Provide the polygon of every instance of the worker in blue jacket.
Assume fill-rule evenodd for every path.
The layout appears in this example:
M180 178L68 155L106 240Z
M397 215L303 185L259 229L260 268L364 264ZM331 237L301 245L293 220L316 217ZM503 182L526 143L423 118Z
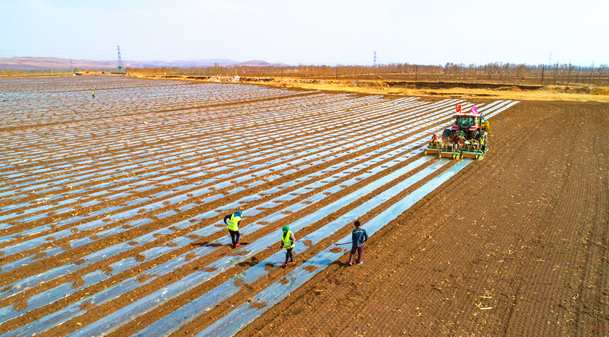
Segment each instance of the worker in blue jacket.
M364 242L367 242L368 238L367 232L361 226L360 221L355 221L354 225L355 229L352 232L352 248L349 259L349 265L353 265L353 258L356 251L358 252L358 257L357 264L363 264L362 258L363 256L363 248Z

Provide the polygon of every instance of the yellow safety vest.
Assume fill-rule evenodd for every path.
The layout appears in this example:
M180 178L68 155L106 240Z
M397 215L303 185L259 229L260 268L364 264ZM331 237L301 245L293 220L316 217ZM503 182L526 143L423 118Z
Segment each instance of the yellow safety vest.
M293 242L291 239L291 231L289 231L283 235L282 236L283 245L286 249L290 249L293 248Z
M241 219L241 217L234 216L234 214L232 214L230 219L228 223L227 228L232 231L239 231L238 224Z

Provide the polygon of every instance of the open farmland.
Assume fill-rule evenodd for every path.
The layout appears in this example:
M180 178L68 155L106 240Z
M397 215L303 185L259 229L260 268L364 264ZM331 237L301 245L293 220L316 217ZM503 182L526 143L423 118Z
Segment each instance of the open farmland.
M324 93L245 85L84 76L77 77L0 80L0 89L0 336L125 336L256 335L438 335L606 335L609 329L607 259L609 146L605 140L609 114L606 104L527 102L497 100L473 101ZM493 130L489 152L483 161L450 161L421 154L431 134L451 125L455 105L474 106L490 120ZM360 218L371 237L361 266L345 267L353 220ZM222 217L238 209L245 213L241 228L243 246L233 250ZM296 263L283 270L284 252L279 249L280 228L288 224L298 240L294 250Z

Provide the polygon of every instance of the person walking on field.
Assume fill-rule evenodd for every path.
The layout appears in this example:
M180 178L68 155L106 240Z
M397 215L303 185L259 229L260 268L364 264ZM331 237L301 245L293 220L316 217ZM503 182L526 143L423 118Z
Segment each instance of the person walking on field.
M357 264L363 264L362 258L363 256L363 248L364 242L367 242L368 238L367 232L362 228L360 228L361 225L359 221L355 221L354 225L355 229L352 232L352 248L349 259L349 265L353 265L353 258L356 251L358 252L358 257Z
M92 98L95 98L95 92L92 92Z
M292 252L292 250L296 241L294 234L289 230L289 226L285 226L281 229L283 230L282 236L282 240L280 248L286 247L286 259L283 268L287 268L288 264L288 262L290 263L294 263Z
M235 213L231 214L225 216L223 221L227 226L227 228L231 237L232 243L234 248L241 246L239 243L240 234L239 231L239 226L241 219L242 215L242 211L236 211Z

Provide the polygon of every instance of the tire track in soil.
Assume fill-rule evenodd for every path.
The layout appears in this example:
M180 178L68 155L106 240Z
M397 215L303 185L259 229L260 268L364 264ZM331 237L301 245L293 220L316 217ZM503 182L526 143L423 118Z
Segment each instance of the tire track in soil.
M607 197L607 170L609 170L607 158L609 147L602 132L607 130L608 111L606 109L600 113L584 115L585 121L581 124L583 128L593 128L598 130L594 137L582 137L578 139L579 147L593 162L583 170L588 176L588 183L584 185L580 181L572 184L579 188L586 187L591 188L585 196L586 189L582 191L582 213L577 214L578 222L584 222L587 228L582 230L585 234L581 242L585 252L584 256L576 261L582 261L580 268L582 275L574 301L575 310L573 319L574 329L574 334L583 335L606 336L609 332L609 316L608 307L609 292L608 271L609 267L607 246L608 240L608 221L609 203Z
M607 160L609 150L602 139L607 126L606 104L524 102L491 120L496 136L491 139L491 152L484 161L469 166L467 171L449 185L429 196L387 228L366 247L363 266L348 268L332 266L246 328L238 335L284 335L292 331L304 335L380 334L385 335L489 334L494 335L607 335L607 316L592 315L607 307L607 252L602 243L607 243ZM578 325L546 324L565 315L564 311L579 312L584 319ZM536 133L523 137L517 123L526 120L537 129ZM573 144L571 134L563 131L565 125L577 125L581 135ZM440 197L451 199L463 198L466 202L458 208L441 202ZM486 175L481 181L484 193L477 191L475 170ZM590 167L603 168L602 178L588 174ZM463 196L452 196L450 187L461 186ZM570 304L578 284L583 284L582 293ZM587 236L597 249L580 243ZM553 147L552 140L566 146ZM593 143L594 151L584 150ZM518 201L510 196L520 193ZM509 206L504 212L499 205ZM441 214L451 214L443 220Z

